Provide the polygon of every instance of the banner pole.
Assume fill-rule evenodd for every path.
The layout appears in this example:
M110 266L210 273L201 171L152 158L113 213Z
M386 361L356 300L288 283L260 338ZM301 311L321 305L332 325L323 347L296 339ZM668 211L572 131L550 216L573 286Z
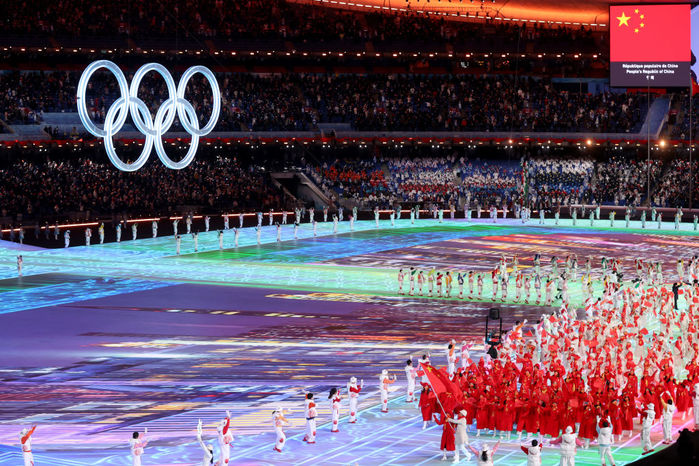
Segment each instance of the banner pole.
M689 173L690 177L689 182L689 209L692 209L694 192L693 191L693 168L692 164L693 158L693 146L692 142L693 122L693 84L690 72L689 99Z
M646 120L648 124L647 125L647 199L650 207L652 204L650 196L651 189L650 184L651 184L650 167L651 159L650 150L651 152L650 143L650 126L649 122L650 112L650 87L648 84L647 93L647 107L648 107Z
M427 376L428 383L433 392L434 394L435 392L435 397L443 413L445 419L445 423L449 424L448 419L450 416L447 415L446 411L441 403L433 386L432 385L431 380ZM433 366L430 365L429 368L435 370ZM453 426L449 426L452 427L453 430Z

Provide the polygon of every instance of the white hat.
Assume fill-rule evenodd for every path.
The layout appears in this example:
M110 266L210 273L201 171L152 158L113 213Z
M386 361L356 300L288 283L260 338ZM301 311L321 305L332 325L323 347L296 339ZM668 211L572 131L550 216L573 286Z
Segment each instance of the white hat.
M357 380L356 377L352 376L350 379L350 383L352 384L356 384Z
M567 426L565 430L566 433L569 434L573 432L573 430L571 426Z

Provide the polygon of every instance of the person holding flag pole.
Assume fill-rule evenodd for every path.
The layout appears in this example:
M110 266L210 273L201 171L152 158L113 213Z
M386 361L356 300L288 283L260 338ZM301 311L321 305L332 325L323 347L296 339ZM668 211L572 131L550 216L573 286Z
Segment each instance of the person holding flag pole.
M447 373L443 369L437 370L428 363L420 363L428 384L435 395L437 403L441 410L441 419L438 419L436 412L434 418L436 423L443 426L443 431L439 449L443 451L442 460L446 460L448 451L454 452L454 462L458 462L458 453L456 453L456 426L450 420L454 420L454 417L447 414L461 411L463 402L463 393L460 389L449 377ZM448 405L445 409L444 403Z

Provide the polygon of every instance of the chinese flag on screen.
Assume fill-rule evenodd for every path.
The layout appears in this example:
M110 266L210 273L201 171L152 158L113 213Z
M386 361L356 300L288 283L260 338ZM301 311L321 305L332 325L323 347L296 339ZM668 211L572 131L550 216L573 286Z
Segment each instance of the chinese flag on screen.
M610 62L690 62L690 6L686 4L669 4L667 5L623 5L610 7Z

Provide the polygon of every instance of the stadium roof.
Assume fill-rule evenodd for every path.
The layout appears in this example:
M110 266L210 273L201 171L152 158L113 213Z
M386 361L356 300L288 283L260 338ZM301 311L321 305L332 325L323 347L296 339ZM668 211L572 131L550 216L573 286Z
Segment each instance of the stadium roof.
M678 3L672 0L638 1L617 1L613 2L594 0L590 1L568 0L407 0L289 0L304 3L322 4L333 7L386 11L416 11L475 17L482 18L488 16L498 21L526 20L529 22L577 25L607 26L609 22L608 8L610 4L618 4L622 3L639 4Z

